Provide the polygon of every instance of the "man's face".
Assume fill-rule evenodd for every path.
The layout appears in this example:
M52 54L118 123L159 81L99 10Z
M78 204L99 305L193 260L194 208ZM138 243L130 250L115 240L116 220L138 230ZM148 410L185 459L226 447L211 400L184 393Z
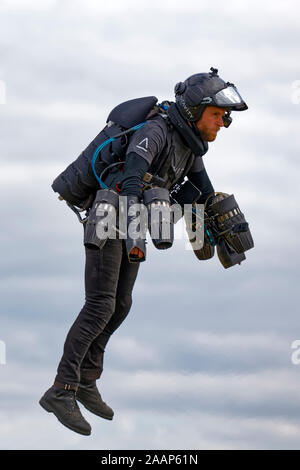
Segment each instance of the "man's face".
M214 141L220 128L224 126L222 118L226 111L226 109L213 106L207 106L202 114L201 119L196 122L196 126L200 132L202 139L208 142Z

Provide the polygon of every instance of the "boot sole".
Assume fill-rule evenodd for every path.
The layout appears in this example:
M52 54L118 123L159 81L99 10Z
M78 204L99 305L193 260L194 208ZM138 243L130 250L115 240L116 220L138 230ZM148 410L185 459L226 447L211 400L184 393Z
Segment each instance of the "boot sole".
M91 431L83 431L73 427L69 425L62 421L58 415L56 413L48 404L42 397L39 402L40 406L45 410L50 413L53 413L59 421L62 424L73 431L82 435L90 435L91 433Z
M98 412L96 412L87 406L81 399L76 396L76 400L82 404L87 410L96 415L103 418L108 420L112 420L113 418L113 416L110 416L102 414Z

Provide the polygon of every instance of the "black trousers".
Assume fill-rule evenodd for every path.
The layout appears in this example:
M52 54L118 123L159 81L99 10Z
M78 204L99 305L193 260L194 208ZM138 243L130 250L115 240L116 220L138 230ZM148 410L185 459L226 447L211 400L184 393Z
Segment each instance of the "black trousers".
M124 241L117 239L108 239L102 250L85 248L86 257L85 272L85 304L69 331L65 341L63 354L57 370L56 380L65 384L76 385L93 381L100 377L103 367L103 356L107 342L112 334L121 324L129 312L132 302L132 292L139 268L139 263L129 263Z

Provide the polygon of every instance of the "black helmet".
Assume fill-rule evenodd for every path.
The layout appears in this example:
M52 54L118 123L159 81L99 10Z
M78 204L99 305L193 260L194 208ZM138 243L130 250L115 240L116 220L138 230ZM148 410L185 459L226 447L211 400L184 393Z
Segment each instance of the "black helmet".
M218 75L218 69L211 67L210 73L200 73L192 75L183 82L176 83L174 91L175 91L176 104L183 118L192 122L199 121L206 106L216 106L226 109L227 112L223 119L225 127L229 126L231 122L231 118L229 116L231 111L242 111L248 109L248 107L242 98L234 84L222 80Z

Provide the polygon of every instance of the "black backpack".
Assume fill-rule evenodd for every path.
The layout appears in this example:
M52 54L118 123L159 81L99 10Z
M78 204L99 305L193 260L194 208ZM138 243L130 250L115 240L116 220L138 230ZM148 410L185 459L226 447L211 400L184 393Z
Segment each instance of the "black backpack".
M160 109L156 105L158 99L154 96L149 96L135 99L124 102L115 107L110 113L108 117L104 128L92 141L76 160L69 165L54 181L52 185L53 190L59 194L59 199L64 199L70 206L76 206L82 210L88 209L91 205L97 190L101 188L101 181L99 177L105 168L124 159L129 141L128 136L129 132L133 132L143 125L150 112Z

